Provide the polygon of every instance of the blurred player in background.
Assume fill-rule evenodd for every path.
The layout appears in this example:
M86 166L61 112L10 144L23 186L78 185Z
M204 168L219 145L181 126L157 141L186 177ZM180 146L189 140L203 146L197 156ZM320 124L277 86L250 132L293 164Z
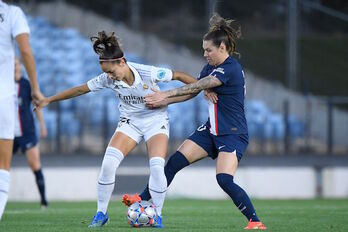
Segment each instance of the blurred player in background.
M19 59L15 58L15 77L18 101L17 103L18 107L16 116L15 131L15 136L13 148L13 154L20 148L22 153L26 155L29 165L35 176L37 186L40 194L41 200L41 207L46 208L48 204L46 199L45 192L45 183L44 178L41 167L40 153L33 115L31 107L31 103L32 99L31 94L31 89L29 81L26 79L21 77L21 67ZM47 132L42 110L38 108L35 112L39 123L40 131L40 137L44 139L47 135Z
M22 60L29 78L32 91L33 100L37 101L43 98L39 88L36 76L36 71L34 59L29 41L29 28L24 14L20 8L15 6L9 5L0 0L0 220L1 218L7 202L10 182L10 173L9 173L12 154L15 125L15 97L14 64L15 57L14 44L14 40L16 40Z
M213 159L217 159L216 174L217 181L221 188L230 196L234 203L249 221L248 226L244 229L267 229L257 216L253 206L246 192L234 182L234 177L240 160L248 145L248 131L244 111L245 83L244 74L240 65L236 59L232 57L235 52L236 41L241 35L240 28L232 28L232 21L224 19L215 13L210 20L210 27L208 32L203 38L203 42L204 56L208 63L202 70L198 82L175 89L163 92L157 91L155 94L145 97L147 105L151 108L158 107L176 102L176 97L188 94L196 94L203 90L209 90L204 94L211 100L208 104L209 108L209 118L207 122L196 130L180 147L176 153L171 156L166 165L165 170L168 185L171 183L176 173L185 167L197 161L209 156ZM133 196L127 194L123 196L123 201L127 206L138 200L150 200L150 196L147 189L139 196L137 194ZM217 95L213 94L208 91L214 91Z
M56 95L46 98L38 104L38 107L43 107L50 103L75 97L92 91L94 92L105 88L109 88L115 91L120 101L119 105L120 117L117 128L106 149L98 181L97 190L98 203L97 206L97 212L92 221L89 227L102 227L108 220L107 208L114 188L116 170L124 157L128 155L143 138L145 140L148 152L150 169L149 190L158 214L156 223L156 227L162 227L162 222L161 213L167 187L166 178L164 172L165 157L167 150L169 134L169 124L168 120L167 107L151 110L146 107L144 98L148 93L153 93L151 89L159 89L157 82L167 82L173 80L178 80L184 83L191 83L196 82L195 78L184 73L156 67L129 62L124 58L124 54L114 33L109 34L103 31L98 33L98 37L92 37L94 51L99 55L100 68L105 72L100 75L80 86L72 88ZM185 101L189 96L182 96L175 100L179 101Z

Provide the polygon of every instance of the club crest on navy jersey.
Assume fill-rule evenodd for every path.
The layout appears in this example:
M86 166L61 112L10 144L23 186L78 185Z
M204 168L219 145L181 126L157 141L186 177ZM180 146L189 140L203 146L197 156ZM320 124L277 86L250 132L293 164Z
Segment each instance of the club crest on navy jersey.
M224 69L225 68L220 67L215 69L214 69L211 74L211 75L216 72L220 72L221 74L225 74Z

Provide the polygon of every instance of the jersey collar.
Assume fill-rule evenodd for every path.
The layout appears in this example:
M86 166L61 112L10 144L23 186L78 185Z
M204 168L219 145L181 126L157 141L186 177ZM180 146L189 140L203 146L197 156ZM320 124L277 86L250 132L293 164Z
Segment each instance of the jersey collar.
M218 67L225 64L232 63L233 62L233 58L230 56L229 56L223 61L225 62L223 62L219 65L215 67Z
M134 86L135 86L142 82L142 80L138 72L131 64L127 62L127 64L133 73L135 79L133 85Z
M129 86L128 84L123 81L117 81L116 79L116 82L117 84L122 86L126 88L136 88L137 85L142 82L142 80L139 74L135 68L130 64L127 62L128 67L130 68L134 76L134 82L132 86Z

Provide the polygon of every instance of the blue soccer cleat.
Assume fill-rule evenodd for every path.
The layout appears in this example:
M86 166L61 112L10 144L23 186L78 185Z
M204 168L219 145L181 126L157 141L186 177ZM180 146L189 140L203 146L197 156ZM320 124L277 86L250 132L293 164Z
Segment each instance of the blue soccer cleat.
M162 219L162 217L158 215L154 224L154 227L157 228L163 228Z
M107 223L109 218L108 219L108 214L103 214L103 213L99 211L93 218L92 222L91 223L88 227L90 228L101 227Z

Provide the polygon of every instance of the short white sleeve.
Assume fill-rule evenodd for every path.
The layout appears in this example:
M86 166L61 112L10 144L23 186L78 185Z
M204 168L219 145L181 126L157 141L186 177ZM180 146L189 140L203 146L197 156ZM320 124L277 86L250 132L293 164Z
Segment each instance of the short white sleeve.
M93 92L101 90L101 89L109 87L108 78L107 74L105 73L103 73L98 76L92 79L87 82L88 88Z
M13 17L11 22L12 24L11 30L12 29L11 33L14 39L17 35L24 33L30 33L30 30L25 16L23 12L20 8L15 6L11 6L11 9Z
M165 68L152 67L151 74L151 75L153 82L157 83L158 82L167 82L171 81L173 77L173 73L172 70Z

